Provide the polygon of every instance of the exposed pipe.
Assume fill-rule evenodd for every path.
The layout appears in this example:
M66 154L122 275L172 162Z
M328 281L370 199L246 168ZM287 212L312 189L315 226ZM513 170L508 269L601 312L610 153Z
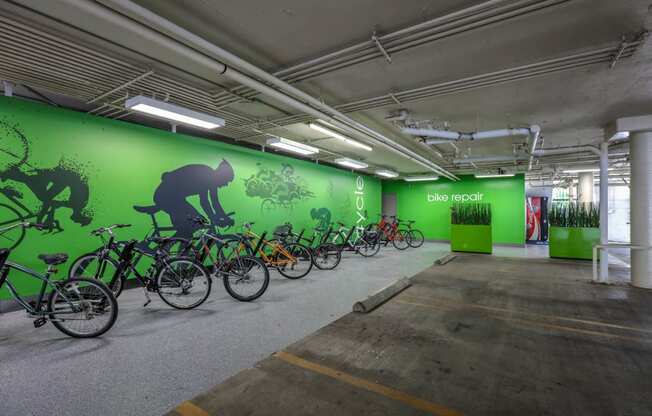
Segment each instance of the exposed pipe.
M491 139L515 136L530 136L537 140L541 130L538 125L533 125L528 128L523 128L503 129L475 132L468 133L443 130L430 129L406 128L401 129L403 133L418 136L433 137L437 139L425 139L424 143L431 145L441 144L447 141L453 141L468 140L470 141Z
M508 2L501 0L491 0L463 9L411 26L379 36L378 40L387 47L386 52L391 53L398 52L421 45L428 42L433 42L498 23L506 21L569 2L571 0L524 0ZM375 48L366 41L327 54L275 72L275 76L292 83L308 79L383 56L382 52ZM215 96L223 103L238 102L230 97L226 97L227 92L222 92ZM237 90L252 97L251 92L238 86Z
M597 147L593 146L586 145L584 146L577 146L563 147L543 149L535 150L532 154L538 157L543 156L564 154L584 152L591 152L599 157L601 155L601 151Z
M86 12L120 27L137 32L141 39L162 45L175 51L183 58L199 63L232 80L291 106L297 110L332 123L350 134L368 136L384 147L421 165L434 172L452 179L459 179L436 164L373 130L351 119L338 111L244 60L171 22L155 14L149 10L129 0L111 0L119 8L148 25L160 28L165 33L174 36L174 39L162 33L91 0L59 0L71 7L82 8ZM267 83L265 84L192 48L188 44L250 74ZM279 89L274 89L270 85Z
M514 161L527 160L527 156L517 156L513 155L511 156L495 155L493 156L486 156L463 158L458 158L453 160L453 164L468 164L488 162L510 162Z
M533 131L531 144L529 154L530 152L530 156L528 166L528 170L529 172L532 168L534 157L534 152L536 149L537 144L540 136L540 126L535 126L538 127L535 131Z

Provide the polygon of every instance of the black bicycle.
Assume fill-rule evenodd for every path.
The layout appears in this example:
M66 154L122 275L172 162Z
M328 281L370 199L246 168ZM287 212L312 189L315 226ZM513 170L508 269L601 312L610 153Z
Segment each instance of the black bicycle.
M202 304L210 294L212 282L209 273L204 266L191 257L179 256L172 256L163 248L170 243L171 238L151 237L140 242L133 240L126 242L115 242L113 234L101 250L80 256L72 265L69 272L70 277L85 275L101 280L115 292L121 293L125 281L132 275L145 287L146 307L151 301L148 292L156 292L165 303L177 309L192 309ZM152 263L143 275L137 270L137 266L145 258L152 258ZM110 233L109 228L94 230L100 233ZM153 243L155 247L153 254L149 248Z
M305 236L305 228L298 235L290 230L288 238L288 243L293 242L302 243L311 251L313 263L319 270L334 270L339 264L342 257L342 251L338 245L328 241L333 231L333 226L331 223L327 230L317 226L310 237Z
M109 330L115 322L118 314L118 306L115 296L102 282L93 279L83 278L71 278L60 281L52 281L51 276L57 272L56 266L68 261L68 255L63 253L51 254L41 254L37 257L47 265L46 273L40 273L16 263L7 261L10 254L10 249L0 249L0 288L6 284L10 293L17 303L25 309L29 317L34 319L34 326L38 328L44 325L49 321L59 330L69 336L79 338L88 338L100 336ZM41 289L35 301L28 301L21 297L9 279L9 274L12 269L42 281ZM20 227L24 229L30 228L45 229L44 225L24 222L11 225L5 228Z
M211 275L221 279L228 294L237 300L247 302L257 299L267 290L270 280L268 267L261 259L253 255L249 237L240 233L224 235L214 235L211 225L203 216L191 219L200 230L194 240L188 240L182 252L184 255L193 256L195 260L202 264L210 271Z

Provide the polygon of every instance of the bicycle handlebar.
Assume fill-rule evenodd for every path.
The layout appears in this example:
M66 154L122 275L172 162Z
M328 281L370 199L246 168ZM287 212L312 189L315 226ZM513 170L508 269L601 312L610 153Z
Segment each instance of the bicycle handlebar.
M132 224L124 224L120 223L118 224L114 224L108 227L101 227L94 230L89 233L92 235L96 235L98 236L106 232L111 233L114 228L127 228L132 226Z

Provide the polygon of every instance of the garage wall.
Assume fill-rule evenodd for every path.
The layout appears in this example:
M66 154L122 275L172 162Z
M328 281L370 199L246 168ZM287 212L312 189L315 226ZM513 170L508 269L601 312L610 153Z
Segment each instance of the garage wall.
M134 224L132 228L119 230L119 239L142 238L152 229L152 218L147 214L136 211L135 205L151 210L159 226L171 228L161 233L168 236L192 233L186 216L198 213L206 214L202 206L217 210L216 220L225 232L240 231L242 223L254 221L256 231L272 230L279 224L290 221L298 228L312 228L320 222L341 220L349 224L355 223L366 210L373 220L381 209L381 185L378 179L294 159L118 121L110 120L12 98L0 97L0 223L4 224L25 218L33 222L41 212L40 221L58 225L56 232L42 233L34 229L28 230L9 259L42 270L42 263L35 259L38 253L67 252L73 258L99 246L99 239L88 234L95 228L120 222ZM9 247L21 237L17 232L0 237L0 246ZM13 278L25 292L34 292L36 287L28 278ZM64 276L69 265L63 265L59 277ZM0 299L8 298L6 288L0 294ZM218 191L214 195L207 191L211 188Z
M505 244L525 244L525 187L524 174L513 177L478 179L472 176L462 176L460 181L456 182L441 178L432 182L423 182L385 181L383 185L383 193L397 193L397 215L403 220L416 220L415 226L422 231L427 239L438 240L450 240L450 207L455 201L464 202L487 202L492 206L493 242Z

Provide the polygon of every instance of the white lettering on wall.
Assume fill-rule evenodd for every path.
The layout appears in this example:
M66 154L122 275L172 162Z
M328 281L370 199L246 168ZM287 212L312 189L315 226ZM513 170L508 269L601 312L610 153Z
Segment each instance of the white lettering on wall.
M356 239L360 237L364 228L367 219L365 209L364 190L365 186L364 179L361 175L356 178L355 189L354 193L355 195L355 204L357 217L355 229Z
M431 203L452 201L455 202L480 202L484 199L484 194L480 192L465 194L453 194L449 196L448 194L431 193L427 193L427 202Z

